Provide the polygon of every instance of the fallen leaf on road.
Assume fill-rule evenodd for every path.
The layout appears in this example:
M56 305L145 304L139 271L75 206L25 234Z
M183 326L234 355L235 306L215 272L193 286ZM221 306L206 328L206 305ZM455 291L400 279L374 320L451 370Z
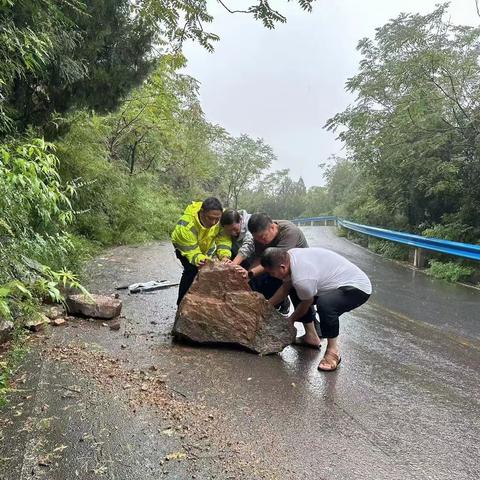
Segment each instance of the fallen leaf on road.
M60 452L69 447L66 446L68 445L63 445L63 444L58 447L56 447L53 451L53 452L57 452L60 451Z
M168 461L173 460L182 460L186 458L186 454L182 452L174 452L169 454L164 458Z
M39 457L38 461L38 465L41 466L45 467L50 465L51 464L51 460L49 455L44 456L40 457Z
M107 466L100 466L100 467L93 470L93 473L97 475L102 475L108 471Z

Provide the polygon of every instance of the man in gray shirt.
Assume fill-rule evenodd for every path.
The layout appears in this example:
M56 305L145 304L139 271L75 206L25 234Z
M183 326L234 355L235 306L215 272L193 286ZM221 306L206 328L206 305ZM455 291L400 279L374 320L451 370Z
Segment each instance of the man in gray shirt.
M308 248L308 243L301 229L288 220L279 220L273 221L266 213L256 213L251 216L248 224L248 228L253 237L254 242L247 253L249 258L252 258L249 268L248 273L252 290L262 293L266 299L270 299L282 285L282 281L271 276L267 273L260 263L260 258L265 250L270 247L275 247L287 250L294 248ZM304 316L299 321L306 323L315 322L315 311L313 305ZM295 307L300 301L293 287L288 295ZM280 306L281 313L288 313L289 304L284 304ZM238 256L232 262L239 264L239 261ZM307 345L318 348L319 345Z
M259 264L259 260L263 252L270 247L275 247L284 249L297 248L308 248L308 243L303 233L299 227L287 220L277 220L273 221L269 216L263 213L253 214L248 223L248 227L254 241L250 248L249 254L255 257L258 261L251 271L253 271L253 276L257 276L264 272L263 267Z

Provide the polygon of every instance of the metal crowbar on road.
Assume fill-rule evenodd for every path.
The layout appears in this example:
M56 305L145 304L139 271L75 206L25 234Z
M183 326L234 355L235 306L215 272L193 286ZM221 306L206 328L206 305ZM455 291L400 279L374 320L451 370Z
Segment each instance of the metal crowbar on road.
M127 285L116 287L116 290L123 290L128 289L130 293L136 293L149 292L157 290L169 288L174 286L178 286L180 284L177 282L171 282L167 280L162 280L160 281L150 281L146 282L134 283L130 285Z

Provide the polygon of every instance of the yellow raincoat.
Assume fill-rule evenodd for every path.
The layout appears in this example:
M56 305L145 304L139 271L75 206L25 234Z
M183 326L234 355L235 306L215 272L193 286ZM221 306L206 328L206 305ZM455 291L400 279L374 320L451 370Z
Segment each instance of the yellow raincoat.
M231 238L223 233L222 228L219 223L210 228L206 228L201 224L198 215L203 202L192 202L187 208L176 225L172 233L171 237L174 247L193 265L198 266L201 261L211 259L214 254L219 258L226 257L230 258L232 245Z

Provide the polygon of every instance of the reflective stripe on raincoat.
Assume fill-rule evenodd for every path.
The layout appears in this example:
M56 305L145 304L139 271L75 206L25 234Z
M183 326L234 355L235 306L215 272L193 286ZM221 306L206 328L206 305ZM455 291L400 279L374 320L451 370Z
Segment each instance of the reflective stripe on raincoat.
M174 247L193 265L198 266L200 262L209 259L214 255L220 258L226 257L230 258L232 245L231 238L224 234L219 223L210 228L206 228L201 224L198 215L203 202L192 202L187 208L177 223L172 233L171 237Z

